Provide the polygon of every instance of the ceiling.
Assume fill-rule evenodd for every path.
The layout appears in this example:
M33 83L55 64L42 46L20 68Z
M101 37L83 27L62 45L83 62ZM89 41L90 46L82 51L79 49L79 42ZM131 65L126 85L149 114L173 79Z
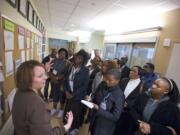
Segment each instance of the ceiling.
M131 21L134 15L137 20L137 16L143 12L142 9L144 9L150 13L151 12L155 11L159 13L162 12L180 7L180 0L33 0L35 6L39 13L46 28L48 33L61 34L77 30L89 31L100 30L105 30L108 34L108 30L114 29L111 26L115 25L114 30L115 29L114 33L119 32L117 27L119 25L121 25L128 23L125 21ZM145 19L143 17L139 17L138 20L144 21ZM126 11L131 11L128 15ZM140 12L135 15L135 11ZM116 24L114 23L118 21L118 25ZM121 23L124 19L124 23L122 24ZM124 25L128 28L130 26ZM125 28L123 32L126 32ZM128 29L129 32L132 29ZM148 16L148 13L145 15ZM118 28L121 29L124 27L120 27L122 28ZM129 18L129 20L126 19ZM122 16L117 16L120 15Z

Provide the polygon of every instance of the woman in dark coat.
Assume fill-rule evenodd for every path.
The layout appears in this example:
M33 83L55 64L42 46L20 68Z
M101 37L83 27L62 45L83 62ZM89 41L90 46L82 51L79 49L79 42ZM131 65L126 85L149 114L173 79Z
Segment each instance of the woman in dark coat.
M129 133L132 123L132 118L129 112L129 107L133 107L131 106L135 103L134 102L138 96L146 91L146 86L140 78L141 78L141 75L142 71L141 67L137 66L133 66L131 69L129 76L129 78L125 78L120 81L119 85L123 92L125 96L125 102L122 114L116 125L116 129L115 130L114 135L129 135Z
M74 59L74 64L67 78L65 87L66 93L66 97L67 99L65 109L65 113L69 111L70 110L72 111L74 116L74 120L71 127L70 131L70 135L75 135L78 131L80 126L82 125L84 116L84 107L81 103L80 101L85 98L85 96L87 92L89 81L89 71L87 67L85 67L85 65L90 57L89 58L89 54L86 51L82 50L81 50L75 54Z
M120 74L118 70L119 69L112 69L108 71L106 77L106 85L104 85L104 89L98 90L95 94L95 96L93 100L94 106L94 110L90 124L90 127L91 135L112 135L114 131L116 124L116 123L120 116L123 108L124 102L124 97L123 93L119 87L118 84L119 84Z
M179 116L179 109L177 106L177 104L179 96L179 91L174 81L166 78L160 78L155 81L152 86L150 92L145 93L145 94L140 96L135 102L134 106L131 110L131 114L134 119L135 130L133 131L137 131L143 134L154 135L174 135L175 133L178 135L180 134L180 121L178 120Z

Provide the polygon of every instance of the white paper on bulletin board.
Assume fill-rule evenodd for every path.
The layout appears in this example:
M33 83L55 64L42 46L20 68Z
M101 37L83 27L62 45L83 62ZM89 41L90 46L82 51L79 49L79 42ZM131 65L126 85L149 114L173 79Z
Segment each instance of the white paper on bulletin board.
M30 60L30 54L29 50L26 50L26 59L27 61Z
M34 47L34 39L31 40L32 46L33 49Z
M22 35L18 35L18 48L20 49L24 49L24 36Z
M6 77L11 76L9 75L13 74L13 59L12 52L7 52L5 53L5 57L6 71Z
M15 59L15 65L14 63L15 67L15 72L16 72L18 68L21 64L21 62L22 64L21 59L17 59L16 61Z
M26 45L27 43L27 48L30 48L30 38L27 38L26 42L27 41L27 42Z
M5 50L13 50L14 48L14 33L9 31L6 31L5 29L4 34L4 40L5 46Z
M25 60L25 51L21 51L21 62L24 62Z

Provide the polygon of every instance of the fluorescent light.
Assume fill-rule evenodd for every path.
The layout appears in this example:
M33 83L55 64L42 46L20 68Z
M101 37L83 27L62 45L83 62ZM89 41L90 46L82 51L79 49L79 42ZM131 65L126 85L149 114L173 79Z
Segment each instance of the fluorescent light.
M77 37L80 39L85 39L90 38L91 34L92 33L88 31L76 30L77 31L69 32L69 35Z
M149 28L156 27L160 26L161 28L163 26L163 22L160 17L159 15L160 11L160 9L144 9L140 8L142 9L136 9L124 11L123 12L113 13L109 15L98 17L89 23L88 26L96 30L105 30L105 34L123 33L128 31L132 31Z

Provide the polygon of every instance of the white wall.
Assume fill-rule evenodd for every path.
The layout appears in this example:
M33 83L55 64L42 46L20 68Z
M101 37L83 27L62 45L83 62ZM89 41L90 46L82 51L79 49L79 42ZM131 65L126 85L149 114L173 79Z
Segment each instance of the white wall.
M172 78L176 83L179 89L180 89L180 75L179 70L180 72L179 68L180 70L180 64L179 60L180 54L180 43L176 43L178 44L174 44L173 50L171 54L170 61L168 65L168 68L166 73L166 77Z
M22 26L39 35L40 36L42 36L42 34L31 24L27 21L27 19L22 16L17 10L17 8L13 8L6 0L0 0L0 11L2 15L3 16L11 20L15 23L17 23L17 24Z
M95 49L102 50L103 50L104 46L104 32L95 32L91 34L91 36L90 40L88 44L88 51L90 52Z

